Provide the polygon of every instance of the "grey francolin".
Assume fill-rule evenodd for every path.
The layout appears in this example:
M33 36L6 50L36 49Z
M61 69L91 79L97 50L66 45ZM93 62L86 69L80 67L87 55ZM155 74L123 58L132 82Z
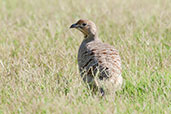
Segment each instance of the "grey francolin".
M74 24L71 25L70 28L75 28L82 32L84 35L84 39L81 44L78 53L78 63L80 74L84 81L84 82L88 83L89 87L94 91L98 90L101 94L102 96L108 91L110 92L108 93L113 93L117 90L120 89L123 81L123 79L121 75L121 60L119 54L119 52L112 46L108 44L103 43L98 37L97 32L96 26L92 21L80 19L79 21Z

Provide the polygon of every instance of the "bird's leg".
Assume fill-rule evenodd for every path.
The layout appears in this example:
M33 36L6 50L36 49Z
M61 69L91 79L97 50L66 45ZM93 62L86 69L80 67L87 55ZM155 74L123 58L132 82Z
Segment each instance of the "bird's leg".
M104 88L100 88L100 93L102 97L106 94L105 93L103 89Z

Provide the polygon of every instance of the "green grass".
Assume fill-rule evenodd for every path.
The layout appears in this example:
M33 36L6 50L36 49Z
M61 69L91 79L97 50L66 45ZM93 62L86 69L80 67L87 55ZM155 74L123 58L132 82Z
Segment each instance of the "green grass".
M140 1L136 0L93 0L88 0L84 1L78 0L18 0L1 0L0 3L0 114L13 113L74 113L78 114L85 113L104 113L109 114L113 113L124 114L140 113L149 114L167 114L171 113L171 26L171 0L144 0ZM75 30L69 30L69 26L81 18L89 19L95 22L98 28L99 37L105 42L115 46L120 52L122 60L123 74L124 82L122 90L118 91L115 96L108 96L104 99L91 95L91 93L86 87L79 75L77 63L77 52L80 44L83 39L83 35Z

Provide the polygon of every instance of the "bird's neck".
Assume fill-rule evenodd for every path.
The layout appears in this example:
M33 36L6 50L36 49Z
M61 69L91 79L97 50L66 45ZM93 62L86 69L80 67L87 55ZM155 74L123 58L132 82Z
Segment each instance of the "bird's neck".
M92 35L88 35L83 38L85 38L84 41L88 42L97 40L100 41L100 38L99 40L98 35L94 34L96 35L90 34Z
M89 35L85 35L84 38L87 39L95 39L93 40L98 39L98 35L96 34L87 34Z

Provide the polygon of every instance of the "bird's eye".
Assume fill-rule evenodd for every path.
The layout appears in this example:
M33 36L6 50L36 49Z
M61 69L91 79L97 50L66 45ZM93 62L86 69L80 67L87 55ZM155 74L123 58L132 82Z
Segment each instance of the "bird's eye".
M81 25L85 26L88 24L84 23Z

